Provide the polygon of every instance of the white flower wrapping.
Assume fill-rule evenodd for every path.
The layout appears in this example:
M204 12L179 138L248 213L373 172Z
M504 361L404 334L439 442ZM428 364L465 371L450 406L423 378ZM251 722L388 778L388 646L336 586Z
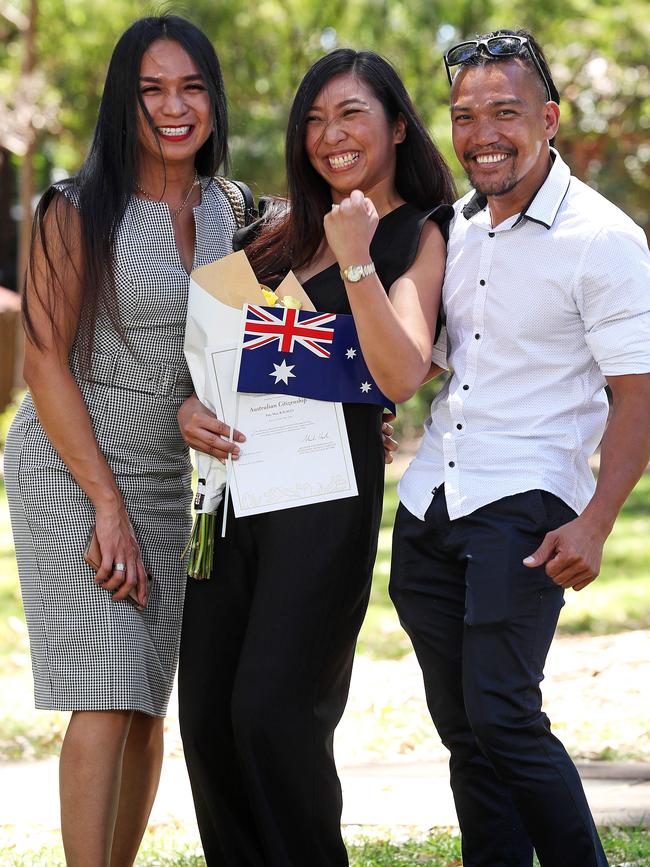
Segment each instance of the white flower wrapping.
M184 350L197 398L214 413L216 404L206 367L206 350L211 347L236 347L241 327L242 308L247 303L269 305L269 297L264 295L244 252L239 251L193 271L190 277ZM227 478L227 470L219 460L204 453L195 452L195 461L199 481L194 505L196 516L191 538L186 549L189 553L188 574L198 579L209 578L212 570L212 555L216 512L222 500ZM314 310L313 305L293 274L289 273L275 293L281 302L285 297L288 305ZM236 425L236 419L223 418L226 424Z

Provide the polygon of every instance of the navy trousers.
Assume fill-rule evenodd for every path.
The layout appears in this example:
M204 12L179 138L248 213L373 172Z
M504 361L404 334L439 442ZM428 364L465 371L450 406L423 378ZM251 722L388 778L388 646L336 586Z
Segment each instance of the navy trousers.
M527 569L521 561L536 549L547 532L576 517L574 512L554 495L539 489L509 496L456 520L449 520L443 487L438 489L422 522L400 505L395 523L390 593L404 627L412 641L423 672L427 701L435 725L450 754L451 781L462 837L464 867L532 867L533 847L543 867L608 867L576 768L559 740L551 732L549 720L542 711L541 683L544 665L563 602L563 591L540 569Z

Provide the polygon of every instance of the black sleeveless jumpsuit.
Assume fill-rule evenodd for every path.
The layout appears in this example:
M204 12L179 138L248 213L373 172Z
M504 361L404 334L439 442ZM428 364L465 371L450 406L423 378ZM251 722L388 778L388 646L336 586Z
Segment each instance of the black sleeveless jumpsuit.
M182 635L179 686L181 730L206 860L210 867L339 867L349 864L340 831L342 796L333 756L333 737L347 700L356 641L367 608L381 516L384 472L380 406L346 403L344 409L359 496L236 519L229 514L226 539L215 539L215 568L211 581L188 582ZM422 227L430 215L407 203L381 218L370 251L385 289L414 262ZM345 288L336 264L311 277L303 286L319 312L351 313ZM436 210L448 217L446 207Z

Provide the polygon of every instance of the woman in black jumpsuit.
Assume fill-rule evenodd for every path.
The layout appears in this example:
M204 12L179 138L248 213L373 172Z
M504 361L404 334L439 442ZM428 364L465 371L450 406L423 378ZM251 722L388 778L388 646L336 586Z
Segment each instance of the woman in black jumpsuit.
M333 737L347 700L356 640L368 603L382 507L383 481L382 410L373 404L345 404L344 411L359 496L240 518L228 517L227 537L215 539L215 570L211 581L187 583L179 680L181 730L207 864L234 867L338 867L349 863L340 832L342 796L333 756ZM291 210L263 222L245 248L260 281L273 285L292 267L318 312L353 313L366 361L382 392L399 401L410 395L427 373L444 268L444 242L435 221L449 219L453 188L446 166L423 128L395 71L376 54L340 49L316 62L303 81L294 100L286 143ZM223 457L231 447L221 437L226 427L190 399L178 417L189 445ZM372 261L377 271L355 284L342 278L340 268ZM374 303L379 324L358 306ZM365 262L349 261L354 249L364 252Z

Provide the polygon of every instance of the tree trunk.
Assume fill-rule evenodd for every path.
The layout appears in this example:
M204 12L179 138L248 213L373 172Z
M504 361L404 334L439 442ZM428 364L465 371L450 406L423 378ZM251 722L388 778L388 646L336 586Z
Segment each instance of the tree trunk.
M34 195L34 168L33 161L35 142L35 132L32 128L28 133L27 149L23 158L20 172L19 187L19 200L22 213L18 241L17 276L18 287L22 288L29 252L31 233L32 211L32 202ZM24 76L28 77L33 73L36 63L35 37L38 12L38 0L29 0L28 26L25 32L25 51L22 71Z
M19 200L21 208L21 220L18 233L16 285L20 292L23 288L31 241L32 201L35 193L34 184L34 165L33 160L35 145L35 129L28 130L26 153L23 158L19 178ZM23 65L23 75L30 76L36 67L36 51L35 42L38 12L38 0L29 0L28 24L25 34L25 51ZM13 380L15 388L25 387L22 375L24 352L24 333L16 321L16 326Z
M0 146L0 285L12 289L17 289L16 280L16 250L17 228L11 216L11 209L14 202L15 192L14 173L11 161L11 155L8 150Z

